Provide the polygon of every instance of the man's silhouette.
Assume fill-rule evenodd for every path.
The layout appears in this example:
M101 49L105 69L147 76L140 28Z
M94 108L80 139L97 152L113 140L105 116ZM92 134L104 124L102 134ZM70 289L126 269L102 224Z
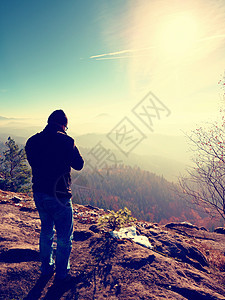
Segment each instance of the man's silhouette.
M82 170L84 162L74 142L73 138L69 137L66 132L68 121L65 113L61 110L56 110L49 116L47 125L42 132L36 134L28 139L25 148L28 161L32 169L32 174L33 192L35 203L39 213L41 221L40 248L41 264L41 271L43 276L49 276L54 272L53 249L54 225L57 233L56 268L55 280L63 280L68 277L68 272L70 268L69 258L72 247L73 221L73 212L71 198L71 167L76 170Z

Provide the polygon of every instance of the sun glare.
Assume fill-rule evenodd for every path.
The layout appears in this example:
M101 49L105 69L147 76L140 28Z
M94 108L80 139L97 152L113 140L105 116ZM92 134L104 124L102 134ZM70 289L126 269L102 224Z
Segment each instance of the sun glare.
M169 55L173 55L177 57L181 57L187 55L194 47L197 37L197 25L195 20L192 16L186 15L176 15L167 20L163 23L161 28L161 32L159 36L159 42L161 50Z

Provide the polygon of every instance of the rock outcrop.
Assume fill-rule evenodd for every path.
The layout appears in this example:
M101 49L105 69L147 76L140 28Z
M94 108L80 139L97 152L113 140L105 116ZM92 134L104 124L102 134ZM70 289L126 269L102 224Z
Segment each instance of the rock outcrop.
M31 198L25 196L0 191L0 213L1 217L0 230L0 266L1 278L0 299L100 299L122 299L126 300L133 299L161 299L220 300L225 299L225 238L224 234L209 231L185 224L162 226L145 222L137 222L136 227L138 234L147 236L154 249L146 248L130 240L113 238L109 233L101 229L97 224L98 216L106 213L101 209L89 206L74 205L74 232L73 247L71 255L71 281L63 286L58 286L53 282L54 276L45 282L40 281L38 242L40 231L40 221ZM15 196L21 200L15 201Z

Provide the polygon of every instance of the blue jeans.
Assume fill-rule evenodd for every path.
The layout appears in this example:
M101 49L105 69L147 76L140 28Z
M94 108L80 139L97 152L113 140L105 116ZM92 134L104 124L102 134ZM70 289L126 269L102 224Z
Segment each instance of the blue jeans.
M73 229L73 211L71 199L60 199L60 201L53 196L48 195L44 193L34 193L34 199L36 206L38 210L41 221L40 245L41 270L43 275L50 273L54 266L53 253L53 240L55 231L54 226L56 230L57 236L56 264L56 278L61 279L65 278L70 268L69 258L71 251L72 247Z

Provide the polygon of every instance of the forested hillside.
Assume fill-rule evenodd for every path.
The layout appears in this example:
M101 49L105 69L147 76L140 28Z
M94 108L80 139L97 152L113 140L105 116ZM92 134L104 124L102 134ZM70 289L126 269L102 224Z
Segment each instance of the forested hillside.
M4 150L5 152L6 147L4 143L0 141L0 154L1 156Z
M187 221L195 224L199 226L204 226L210 229L223 224L221 220L212 220L206 215L196 211L189 207L186 203L178 194L176 189L176 185L157 175L134 167L120 165L120 167L108 170L99 170L95 172L86 170L78 177L74 172L72 179L73 201L80 204L88 204L105 209L116 210L125 206L129 208L138 219L164 224L171 221Z

